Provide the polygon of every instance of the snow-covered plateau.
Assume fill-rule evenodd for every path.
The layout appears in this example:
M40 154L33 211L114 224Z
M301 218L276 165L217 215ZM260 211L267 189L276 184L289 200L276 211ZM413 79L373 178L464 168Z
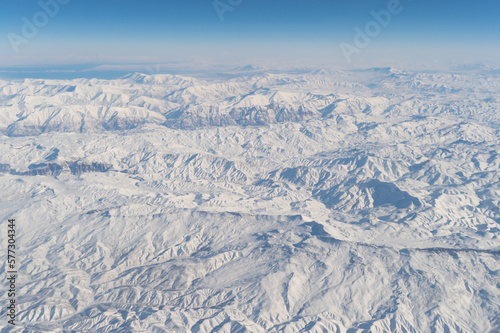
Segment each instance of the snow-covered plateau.
M7 281L0 284L2 332L343 332L500 332L500 71L406 72L387 67L362 70L329 70L286 72L245 71L198 76L132 74L117 80L84 79L0 81L0 240L5 254L7 246L7 219L17 219L17 326L7 324ZM0 276L7 277L7 269L1 265Z

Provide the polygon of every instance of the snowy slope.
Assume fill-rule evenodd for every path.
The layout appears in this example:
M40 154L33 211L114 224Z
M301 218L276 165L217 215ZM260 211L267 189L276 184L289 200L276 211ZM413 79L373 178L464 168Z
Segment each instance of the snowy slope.
M441 73L410 73L382 67L362 71L318 71L304 74L270 73L254 71L229 78L193 78L178 76L133 74L118 80L32 80L0 82L0 177L2 221L14 216L18 222L20 254L18 326L37 332L427 332L497 332L500 328L500 119L498 74L483 72ZM6 284L0 290L4 302Z

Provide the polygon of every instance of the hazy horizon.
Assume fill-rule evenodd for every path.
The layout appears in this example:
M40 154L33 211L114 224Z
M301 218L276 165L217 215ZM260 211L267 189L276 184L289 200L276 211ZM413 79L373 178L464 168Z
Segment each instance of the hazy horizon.
M47 68L54 71L68 70L79 71L84 68L115 66L111 71L128 71L122 67L133 66L155 67L172 63L170 70L180 67L194 70L238 67L249 64L271 68L286 67L329 67L352 68L382 66L399 66L403 68L435 68L474 64L500 65L500 49L498 42L500 35L500 24L497 18L500 10L500 3L493 1L484 1L479 4L466 1L442 1L437 3L426 0L354 1L322 1L276 0L269 2L258 0L206 1L194 0L187 2L161 1L120 1L43 0L27 2L4 1L0 8L0 33L5 37L0 40L0 67L4 71L26 68ZM96 72L109 70L97 68Z

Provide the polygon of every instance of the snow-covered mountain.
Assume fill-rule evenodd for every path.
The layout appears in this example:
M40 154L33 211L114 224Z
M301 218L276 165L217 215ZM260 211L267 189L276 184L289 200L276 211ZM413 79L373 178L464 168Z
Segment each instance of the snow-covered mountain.
M30 79L18 82L0 82L1 109L0 130L10 136L23 136L51 132L78 132L83 133L129 129L145 124L158 124L171 128L191 129L209 126L256 125L329 118L340 114L354 116L417 116L448 115L456 117L479 118L487 122L499 123L498 113L499 99L498 75L473 74L437 74L407 73L388 68L376 68L357 72L331 72L309 73L297 75L260 73L229 78L199 79L170 75L155 75L133 74L118 80L77 80L67 81Z
M360 71L314 71L300 74L266 73L254 68L236 74L197 78L169 75L133 74L117 80L29 80L0 82L0 177L2 222L15 216L18 226L19 259L18 328L39 332L496 332L500 329L500 89L498 72L416 73L381 67ZM3 305L7 285L0 285ZM6 244L6 233L0 234L2 244Z

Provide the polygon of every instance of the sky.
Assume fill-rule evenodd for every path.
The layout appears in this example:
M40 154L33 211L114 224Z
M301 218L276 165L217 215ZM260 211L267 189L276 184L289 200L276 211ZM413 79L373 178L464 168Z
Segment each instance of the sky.
M0 5L0 71L36 68L68 72L86 70L96 71L125 70L132 71L141 66L154 72L162 68L211 68L249 64L267 67L312 67L316 66L365 67L380 65L433 67L442 64L472 64L485 63L497 65L500 57L500 0L467 1L455 0L134 0L1 0Z

